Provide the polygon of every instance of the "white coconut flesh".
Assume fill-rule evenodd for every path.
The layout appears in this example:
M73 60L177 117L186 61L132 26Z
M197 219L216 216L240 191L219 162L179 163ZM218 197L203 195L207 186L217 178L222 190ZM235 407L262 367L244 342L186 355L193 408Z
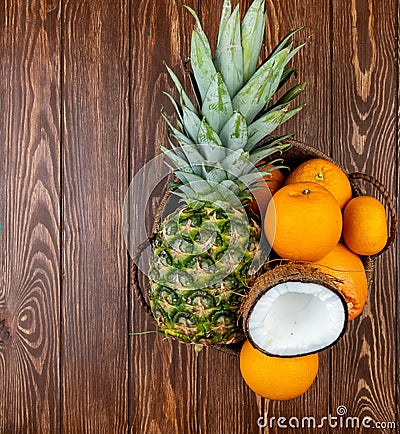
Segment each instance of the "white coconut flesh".
M294 282L286 282L274 286L258 299L248 319L247 330L253 343L259 348L270 355L285 357L304 355L316 352L330 346L340 337L344 330L347 322L346 307L343 299L339 294L323 285L314 283Z

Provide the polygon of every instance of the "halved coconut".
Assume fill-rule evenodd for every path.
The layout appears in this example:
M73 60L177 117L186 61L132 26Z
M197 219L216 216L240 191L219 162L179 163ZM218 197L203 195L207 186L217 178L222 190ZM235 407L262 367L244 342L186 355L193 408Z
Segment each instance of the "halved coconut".
M335 285L335 280L316 269L309 266L290 264L279 266L267 272L257 279L242 307L243 325L246 336L253 346L262 352L271 356L284 357L300 356L318 352L331 346L344 334L348 320L348 311L346 301Z

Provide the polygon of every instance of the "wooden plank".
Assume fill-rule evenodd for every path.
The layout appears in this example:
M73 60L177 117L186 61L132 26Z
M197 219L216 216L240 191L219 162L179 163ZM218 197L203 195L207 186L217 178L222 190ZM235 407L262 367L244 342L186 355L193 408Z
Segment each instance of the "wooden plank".
M128 432L128 327L127 260L121 229L122 206L127 187L129 62L128 1L114 2L64 0L62 8L63 30L63 237L62 352L62 430L66 433L95 432L103 433Z
M396 331L397 341L395 357L396 363L396 372L397 384L395 400L398 404L400 400L400 359L400 335L399 331L400 327L400 307L400 296L399 292L400 284L400 273L398 264L400 263L400 238L397 231L396 241L393 248L396 261L394 267L396 275L395 285L396 291L396 316ZM400 121L399 110L397 110L396 139L397 147L397 155L395 177L396 182L393 194L398 217L400 212L400 172L399 168L400 160ZM396 48L397 56L397 82L396 107L399 107L400 101L400 88L399 84L400 72L400 61L399 63L400 47L399 41L400 33L400 8L398 3L396 12L397 18L396 34L397 40ZM400 427L400 413L397 409L397 413L396 428Z
M252 392L246 385L241 377L238 357L223 353L213 348L209 348L199 355L198 393L199 415L198 432L206 434L210 432L227 433L260 433L264 431L256 424L258 420L264 413L264 400Z
M266 3L267 18L266 35L266 56L288 32L303 27L294 37L295 43L301 43L309 38L309 42L295 57L292 62L293 66L298 69L298 82L307 82L307 86L301 96L297 98L298 103L305 102L306 106L299 114L288 121L282 128L284 133L294 133L296 139L304 142L328 154L330 153L331 120L331 59L330 55L331 43L330 0L324 0L317 2L309 0L304 1L274 0Z
M332 90L333 114L333 144L334 158L341 163L350 171L361 171L379 178L394 196L398 177L397 142L396 124L398 107L394 85L397 81L398 66L395 55L397 30L396 26L397 2L391 1L382 2L371 0L363 2L354 1L343 3L333 2L333 28L341 31L333 33L332 74L334 78ZM377 260L375 274L368 301L362 316L350 323L347 334L333 351L332 388L332 410L341 405L347 407L347 416L369 417L376 422L395 421L397 409L396 398L396 365L398 361L396 350L396 295L394 289L396 285L396 266L398 259L393 249ZM395 430L386 428L378 431L390 433ZM357 432L368 432L364 427ZM337 432L349 432L344 429Z
M182 79L183 75L183 62L187 59L190 45L190 33L193 23L189 12L184 9L183 4L196 8L196 1L164 1L150 0L146 2L134 2L131 15L131 54L132 58L131 91L132 120L131 125L131 152L132 178L142 166L160 152L159 145L166 144L165 131L165 124L160 115L160 110L163 106L168 114L173 114L173 109L169 101L162 92L167 91L177 95L163 65L164 60ZM131 433L172 433L196 432L197 421L196 382L196 369L197 361L192 348L163 338L159 335L152 334L142 335L132 334L130 348L131 372L130 383L130 415ZM134 334L149 330L154 330L154 326L137 302L133 301L131 315L131 329ZM155 195L148 207L147 220L152 222L161 200Z
M2 55L0 66L0 91L1 99L0 122L0 139L2 155L0 159L0 221L3 227L0 233L0 262L1 266L0 295L0 387L1 392L0 429L1 433L59 433L60 386L59 367L59 314L60 292L59 275L60 263L59 208L60 194L60 67L59 58L60 38L59 1L34 0L29 3L6 1L0 5L0 51Z

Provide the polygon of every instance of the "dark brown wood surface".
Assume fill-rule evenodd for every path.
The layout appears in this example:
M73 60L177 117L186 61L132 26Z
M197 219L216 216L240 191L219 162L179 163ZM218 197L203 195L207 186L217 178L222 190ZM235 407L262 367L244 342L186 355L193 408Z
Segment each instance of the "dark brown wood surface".
M62 103L63 107L62 138L62 244L61 345L60 362L62 394L61 399L61 430L66 433L91 432L125 432L128 428L128 310L128 262L121 229L121 209L128 183L129 53L128 2L64 1L61 6L63 43L62 56Z
M346 406L348 417L370 417L375 423L397 422L397 430L387 426L372 432L393 433L400 431L399 400L399 255L400 243L378 259L369 299L363 314L350 324L346 336L330 350L321 353L318 378L306 395L289 402L273 402L256 397L241 380L238 359L210 348L195 356L192 348L166 340L155 333L139 334L155 328L134 298L130 272L132 265L122 235L122 206L130 181L143 165L159 153L159 145L165 143L165 125L160 115L162 105L169 114L173 110L162 90L174 91L162 62L167 62L187 84L183 63L188 58L193 20L182 4L198 9L207 33L215 40L222 0L150 0L146 1L74 0L33 0L29 2L5 0L0 6L0 219L0 398L0 433L37 433L240 434L300 432L293 428L278 428L277 418L313 416L318 420ZM398 206L399 122L398 2L391 0L314 1L310 0L268 0L265 54L291 29L305 25L300 37L313 36L296 60L300 78L309 83L302 97L308 106L283 129L329 154L349 172L364 171L383 181ZM372 430L328 427L327 422L323 428L304 428L303 433L368 432ZM271 429L261 429L256 422L264 413L276 419ZM152 199L147 218L153 218L160 200ZM251 2L242 0L242 10ZM366 191L381 196L366 185Z
M0 161L0 220L3 227L0 236L0 261L1 265L0 288L0 321L6 330L0 334L0 392L1 400L0 433L19 433L58 432L60 425L61 391L61 375L59 361L61 350L60 332L61 328L60 305L61 277L60 273L61 223L60 203L61 199L61 142L60 135L61 113L60 57L61 43L59 9L57 2L33 0L29 6L23 2L2 2L0 13L0 83L1 88L0 129L1 156Z

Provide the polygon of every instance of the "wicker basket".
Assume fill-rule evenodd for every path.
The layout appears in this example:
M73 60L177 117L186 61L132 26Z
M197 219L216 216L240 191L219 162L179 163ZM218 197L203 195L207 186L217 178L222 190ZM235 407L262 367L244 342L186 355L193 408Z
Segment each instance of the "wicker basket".
M386 244L383 250L376 255L361 257L366 271L368 286L372 286L376 258L386 251L393 245L397 230L397 217L395 207L385 187L377 180L371 176L360 173L352 173L348 175L353 191L353 196L359 196L363 194L360 185L360 181L371 184L380 193L381 197L389 212L390 221L389 228L389 236ZM151 237L137 248L134 255L133 260L132 278L136 297L146 312L152 317L150 306L147 297L147 290L144 292L139 282L137 262L145 249L154 241L158 228L162 218L163 211L171 194L166 193L163 198L156 216ZM291 148L284 153L284 164L293 169L305 161L314 158L322 158L337 164L334 160L322 152L306 144L294 140L290 140ZM237 357L240 353L241 343L230 345L214 345L213 347L221 351Z

